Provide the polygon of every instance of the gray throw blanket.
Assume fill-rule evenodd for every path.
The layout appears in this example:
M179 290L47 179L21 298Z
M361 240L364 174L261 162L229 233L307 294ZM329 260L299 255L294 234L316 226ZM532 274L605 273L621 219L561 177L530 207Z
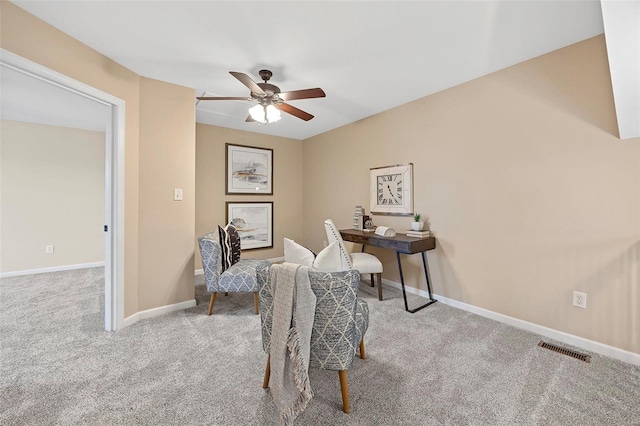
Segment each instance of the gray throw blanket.
M274 295L270 355L271 380L270 387L273 398L280 414L280 423L286 425L293 424L294 419L303 411L313 395L308 376L308 369L310 354L310 342L315 312L316 298L311 289L307 267L289 263L271 265L270 276Z

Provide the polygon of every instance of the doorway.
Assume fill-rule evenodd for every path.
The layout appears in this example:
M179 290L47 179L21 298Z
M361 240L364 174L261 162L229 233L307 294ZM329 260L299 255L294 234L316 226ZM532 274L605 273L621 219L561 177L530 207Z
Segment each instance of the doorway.
M28 76L41 84L62 89L68 94L79 95L85 103L89 100L91 105L106 112L103 120L105 140L104 147L104 220L103 228L104 240L104 327L105 331L115 331L122 327L124 322L124 168L124 101L118 98L28 60L0 48L0 69L5 72L17 72L23 77ZM51 104L48 112L60 115L62 108Z

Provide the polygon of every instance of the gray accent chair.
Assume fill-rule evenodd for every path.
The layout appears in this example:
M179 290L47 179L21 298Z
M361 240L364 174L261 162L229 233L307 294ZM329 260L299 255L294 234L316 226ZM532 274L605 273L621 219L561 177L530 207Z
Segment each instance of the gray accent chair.
M211 294L208 309L208 315L211 315L216 297L217 293L222 292L254 292L255 314L259 314L259 307L258 284L256 278L256 271L259 266L269 266L270 262L266 260L258 260L242 259L223 272L221 270L221 247L219 242L217 233L209 233L198 238L204 273L207 292Z
M320 368L339 372L344 413L349 413L350 409L346 371L351 367L358 346L362 360L366 357L363 337L369 326L369 311L367 303L357 297L360 280L360 273L354 270L339 272L309 272L311 287L317 298L310 347L310 356L309 367ZM270 280L269 265L262 265L256 269L260 296L260 308L263 350L269 355L270 349L273 307L273 291ZM270 357L268 357L263 384L263 389L268 387L270 375Z

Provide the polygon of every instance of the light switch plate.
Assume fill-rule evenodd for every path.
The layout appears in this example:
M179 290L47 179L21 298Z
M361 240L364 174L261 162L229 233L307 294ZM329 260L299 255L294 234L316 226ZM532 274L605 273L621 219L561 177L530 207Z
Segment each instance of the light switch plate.
M177 188L175 189L174 190L174 201L182 201L183 199L183 191L181 188Z

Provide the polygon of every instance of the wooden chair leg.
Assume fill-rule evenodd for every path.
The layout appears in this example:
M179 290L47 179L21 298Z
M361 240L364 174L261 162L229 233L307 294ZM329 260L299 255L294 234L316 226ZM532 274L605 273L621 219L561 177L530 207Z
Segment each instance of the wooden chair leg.
M361 359L366 359L366 355L365 350L364 340L362 339L360 343L360 355Z
M270 356L269 354L267 361L264 377L263 384L263 389L264 389L268 388L269 384L270 376Z
M374 287L374 274L372 274L374 273L370 274L370 287Z
M258 315L259 313L259 296L258 292L254 292L255 310L255 314Z
M346 376L347 370L340 370L339 373L340 384L342 396L343 406L343 410L346 414L350 414L350 407L348 391L348 386Z
M208 310L208 315L211 315L212 313L213 308L217 293L215 292L213 293L212 293L210 298Z
M377 276L378 292L379 301L382 301L383 299L382 292L382 288L381 273L377 273L376 276Z

